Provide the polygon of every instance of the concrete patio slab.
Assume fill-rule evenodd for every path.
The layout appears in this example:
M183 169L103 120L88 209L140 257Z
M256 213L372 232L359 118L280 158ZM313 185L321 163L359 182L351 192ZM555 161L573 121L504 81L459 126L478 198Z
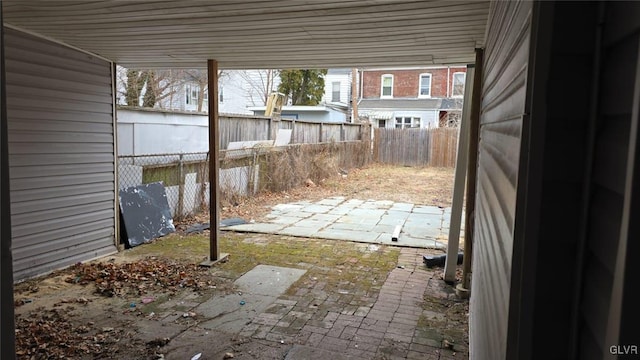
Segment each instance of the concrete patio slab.
M242 291L252 294L256 294L270 296L279 296L282 294L306 272L306 270L300 269L282 267L265 265L256 265L253 269L246 273L235 281L236 286Z
M251 319L263 312L281 296L285 293L288 288L307 272L305 270L265 265L258 265L234 282L239 292L221 297L214 297L198 305L194 310L197 315L212 319L204 322L199 325L206 329L214 329L234 333L239 333L247 323L247 319Z
M271 214L267 215L264 224L246 224L227 227L223 230L277 234L304 237L309 237L372 243L380 243L400 246L434 248L444 248L436 239L448 239L450 209L433 206L418 205L381 200L346 199L342 197L332 197L315 202L302 201L289 204L281 204L274 206ZM399 242L391 242L391 235L397 225L402 225Z

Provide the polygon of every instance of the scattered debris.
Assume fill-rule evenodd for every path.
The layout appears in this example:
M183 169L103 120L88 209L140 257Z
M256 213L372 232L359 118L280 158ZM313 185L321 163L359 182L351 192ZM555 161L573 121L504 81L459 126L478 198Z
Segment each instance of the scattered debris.
M146 297L142 299L142 303L145 304L151 303L151 302L155 301L155 298L151 297Z
M25 304L33 302L33 299L19 299L14 302L14 304L16 307L21 306Z
M92 335L91 330L92 323L75 327L70 320L69 310L57 307L50 310L44 309L39 309L26 315L17 315L15 324L16 354L18 359L49 359L72 358L83 358L89 355L96 357L104 357L114 350L121 335L120 331L113 328L103 328L103 332Z
M451 342L445 339L444 341L443 339L443 345L445 349L449 349L452 350L454 346L453 342Z
M171 339L166 337L164 338L157 338L148 342L147 343L148 346L153 347L162 347L169 343Z
M114 331L114 328L112 327L103 327L102 330L104 332L110 332Z
M423 255L423 261L426 265L429 268L437 266L444 266L446 261L446 254L442 254L444 255ZM463 253L458 253L457 265L462 264L463 260Z
M245 305L247 303L243 300L242 300L238 303L241 305Z
M208 288L214 284L208 271L195 264L183 264L172 261L151 258L147 258L133 263L116 264L112 263L91 263L74 265L70 270L74 273L65 279L66 282L84 285L94 283L96 287L96 293L107 297L120 296L127 294L134 294L141 295L151 291L168 290L177 290L177 288L190 288L197 290ZM133 302L132 308L136 306Z
M306 179L305 182L305 186L310 187L314 187L317 185L310 179Z
M197 360L201 358L202 353L197 353L199 354L195 354L191 359L192 360Z
M223 359L231 359L235 357L234 353L228 352L226 354L225 352Z

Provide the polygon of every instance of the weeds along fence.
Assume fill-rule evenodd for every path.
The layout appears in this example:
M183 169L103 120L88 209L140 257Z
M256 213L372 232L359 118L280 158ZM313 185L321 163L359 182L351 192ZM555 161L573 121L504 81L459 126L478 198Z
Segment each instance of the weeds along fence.
M268 191L279 192L299 186L309 179L316 183L334 176L338 176L340 171L363 166L370 162L370 143L366 141L346 141L312 144L295 144L279 147L265 147L257 146L248 149L228 150L220 150L220 175L219 179L220 201L224 204L237 204L244 198ZM195 212L208 209L209 203L209 160L208 153L191 153L187 154L133 155L118 157L118 180L120 189L160 181L164 184L173 217L178 219Z
M374 130L374 144L373 155L376 162L395 165L414 166L454 167L456 159L458 136L458 128L419 128L397 129L378 128Z

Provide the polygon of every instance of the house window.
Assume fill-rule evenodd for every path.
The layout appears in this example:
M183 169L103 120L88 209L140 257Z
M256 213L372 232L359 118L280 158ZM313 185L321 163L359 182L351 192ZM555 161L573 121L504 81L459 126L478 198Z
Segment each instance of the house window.
M383 119L379 119L378 122L378 128L386 128L386 120Z
M188 105L197 105L198 103L199 89L199 85L187 84L185 87L186 99L185 103Z
M387 98L393 97L393 75L387 74L386 75L382 75L381 80L381 97L389 97Z
M464 95L464 91L465 83L466 73L461 72L457 72L453 74L453 79L452 96L455 97L461 97Z
M208 89L205 89L203 93L202 109L200 110L204 111L208 111Z
M224 94L223 87L219 87L219 102L222 103L224 102ZM209 92L205 91L205 97L208 97L208 93Z
M334 102L340 102L340 82L332 82L332 96L331 101Z
M430 74L421 74L420 76L419 93L419 97L430 97L431 95L431 83L432 75Z
M420 120L422 120L418 117L396 117L395 120L395 128L419 128L420 126Z

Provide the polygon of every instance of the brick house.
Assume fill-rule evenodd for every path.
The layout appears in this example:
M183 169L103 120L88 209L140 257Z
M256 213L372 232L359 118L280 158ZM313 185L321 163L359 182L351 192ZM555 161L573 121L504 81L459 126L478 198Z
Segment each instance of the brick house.
M360 72L361 88L361 98L359 103L360 115L369 119L375 127L397 128L418 127L454 126L458 123L461 113L466 71L466 66L441 66L435 67L393 69L365 69Z

